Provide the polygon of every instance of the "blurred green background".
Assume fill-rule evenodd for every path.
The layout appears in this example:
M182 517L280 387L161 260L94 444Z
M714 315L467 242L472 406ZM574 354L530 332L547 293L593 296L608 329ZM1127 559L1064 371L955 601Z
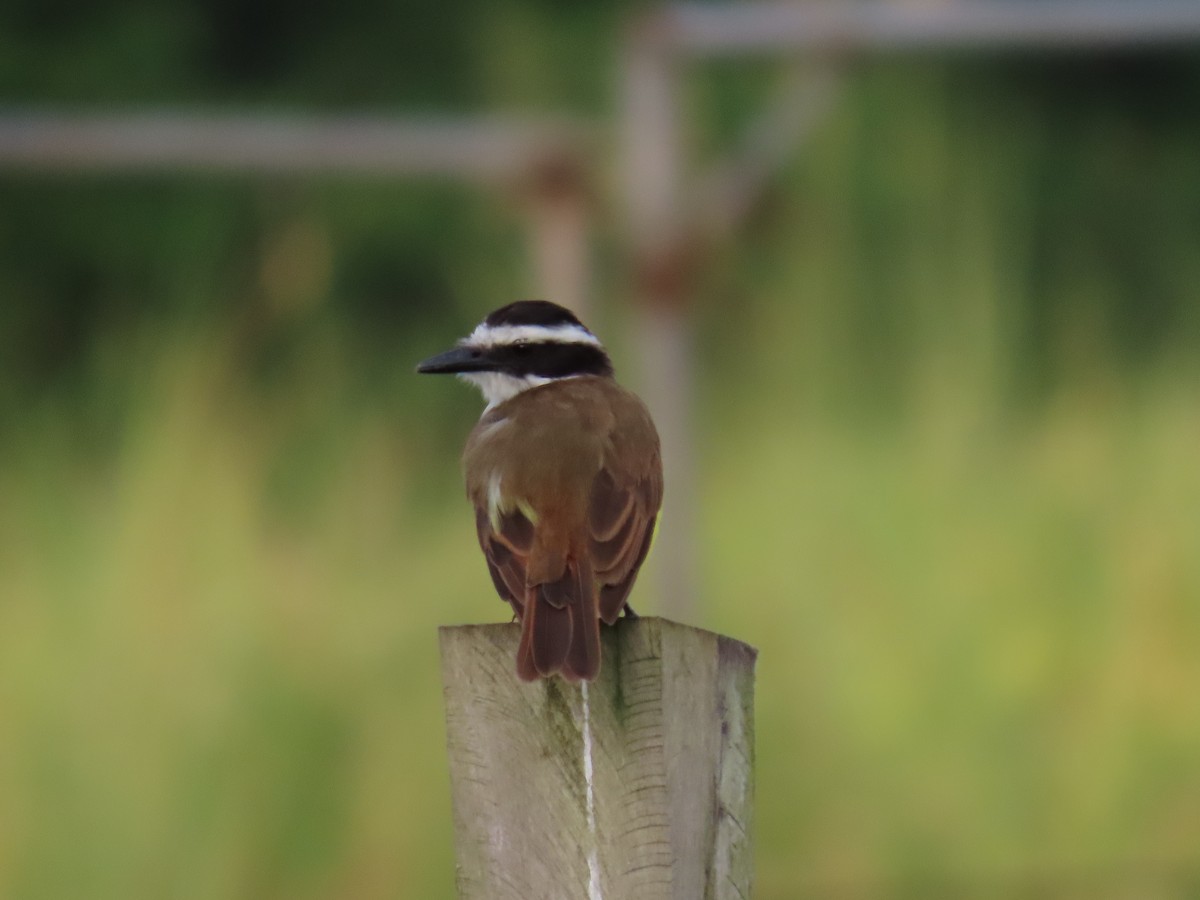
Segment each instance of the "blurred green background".
M1200 897L1200 51L872 62L847 71L844 93L748 227L704 261L696 281L698 510L703 601L697 622L759 646L757 897ZM439 182L293 177L0 173L0 896L16 898L452 898L454 871L434 626L506 618L480 561L455 459L480 403L465 387L413 377L414 361L445 346L489 310L531 289L517 199ZM520 0L386 3L8 0L0 9L0 103L101 111L171 105L233 111L568 112L611 124L618 26L641 6ZM689 137L703 155L725 145L770 84L767 66L725 63L695 68L688 80ZM626 269L606 183L593 321L635 387ZM657 605L647 579L638 608Z

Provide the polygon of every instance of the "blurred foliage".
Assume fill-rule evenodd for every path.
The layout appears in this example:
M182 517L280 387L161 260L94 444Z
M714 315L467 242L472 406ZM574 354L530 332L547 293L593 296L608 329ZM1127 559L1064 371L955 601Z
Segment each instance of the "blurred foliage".
M705 624L759 645L759 896L1196 896L1200 889L1200 471L1200 297L1200 59L1179 54L871 63L846 74L844 94L749 228L706 260L695 282ZM20 897L452 897L453 868L434 631L437 623L504 618L479 559L453 461L479 402L456 385L417 381L411 364L529 285L518 203L445 185L297 178L36 176L0 172L0 896ZM445 4L16 3L0 7L0 100L99 109L185 103L253 110L558 111L607 116L620 6L462 0L448 16ZM702 156L717 154L751 115L770 78L763 66L722 64L690 72L691 135ZM603 220L598 328L626 360L614 223Z

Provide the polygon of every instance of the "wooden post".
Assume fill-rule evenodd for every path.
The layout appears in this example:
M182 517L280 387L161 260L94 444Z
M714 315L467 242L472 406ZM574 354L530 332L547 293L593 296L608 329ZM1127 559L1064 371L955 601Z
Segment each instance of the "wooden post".
M558 678L527 684L517 680L514 669L519 626L514 624L445 627L440 630L448 747L456 833L459 900L746 900L751 895L753 779L753 672L756 650L732 639L658 618L640 618L603 629L603 668L591 685L572 685Z

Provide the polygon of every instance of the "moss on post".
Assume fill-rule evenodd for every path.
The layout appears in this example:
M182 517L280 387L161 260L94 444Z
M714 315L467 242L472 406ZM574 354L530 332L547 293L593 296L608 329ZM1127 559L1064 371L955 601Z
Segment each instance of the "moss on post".
M513 669L519 629L513 624L441 628L443 675L461 900L558 900L563 897L614 900L719 900L749 897L752 877L751 825L753 801L753 649L732 639L660 619L623 620L603 632L603 668L597 681L585 687L554 679L528 684L519 682Z

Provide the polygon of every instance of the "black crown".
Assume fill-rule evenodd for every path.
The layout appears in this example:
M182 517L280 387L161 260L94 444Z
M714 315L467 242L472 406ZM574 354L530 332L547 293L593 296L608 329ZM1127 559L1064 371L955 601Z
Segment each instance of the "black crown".
M554 303L543 300L523 300L509 304L494 311L487 316L485 321L488 326L510 325L515 326L526 325L551 327L566 325L585 327L571 311Z

